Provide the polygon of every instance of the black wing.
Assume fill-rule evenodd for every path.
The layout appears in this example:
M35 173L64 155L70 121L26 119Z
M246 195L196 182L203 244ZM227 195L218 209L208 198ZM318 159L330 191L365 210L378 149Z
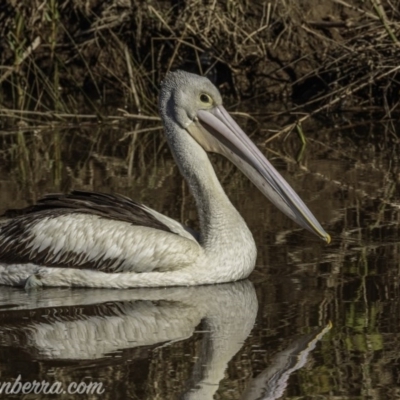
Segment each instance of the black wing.
M149 227L173 233L169 227L157 219L155 216L148 212L146 207L139 203L135 202L126 196L120 195L76 190L68 194L49 194L40 199L36 204L19 210L9 210L2 216L7 217L16 217L15 220L22 216L26 217L21 219L29 220L43 216L50 217L55 217L72 213L80 213L96 215L104 218L127 222L136 225Z

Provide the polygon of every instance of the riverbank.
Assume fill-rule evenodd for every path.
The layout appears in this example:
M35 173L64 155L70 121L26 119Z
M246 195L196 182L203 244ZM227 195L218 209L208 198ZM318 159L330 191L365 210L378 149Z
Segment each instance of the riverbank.
M19 2L8 0L1 9L0 74L1 105L3 109L79 114L83 112L100 113L101 105L113 103L135 113L154 114L158 83L169 69L181 68L208 74L226 95L235 100L253 99L259 97L287 102L292 107L308 105L315 110L322 106L322 111L341 109L371 110L382 108L388 116L398 108L399 94L400 26L399 1L346 2L341 0L326 1L321 4L274 1L256 4L243 0L210 2L207 6L199 1L103 1L62 0Z

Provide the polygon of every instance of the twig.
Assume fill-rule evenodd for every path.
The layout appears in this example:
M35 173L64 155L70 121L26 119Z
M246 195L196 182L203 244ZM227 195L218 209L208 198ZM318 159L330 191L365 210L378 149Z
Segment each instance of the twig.
M138 113L140 114L141 112L141 108L139 98L134 81L133 72L131 62L131 60L128 48L126 44L124 44L124 53L125 55L128 72L130 85L132 93L133 94Z
M39 36L34 39L34 40L31 45L27 48L21 57L18 61L14 66L9 68L0 78L0 84L20 66L25 60L27 58L32 54L41 43L41 40Z
M171 28L168 24L157 11L153 6L149 6L149 11L150 11L155 14L155 15L162 24L170 33L170 34L174 36L175 34L174 30L172 29Z
M322 106L310 113L304 116L295 122L289 125L272 136L263 142L263 146L267 144L284 133L289 132L295 128L299 124L300 124L311 117L330 107L340 101L347 96L354 93L359 90L366 86L370 83L370 79L367 79L366 81L350 89L350 85L342 90L341 89L342 94L337 97L327 104ZM400 70L400 64L390 70L375 77L371 77L371 79L378 80L399 70Z
M17 115L19 116L24 115L31 115L49 118L52 119L56 118L60 119L64 118L69 119L94 119L104 121L120 120L129 119L137 120L156 121L160 121L160 117L134 114L127 113L124 109L117 109L124 114L121 116L101 116L94 114L76 114L60 113L51 111L45 112L35 111L21 110L1 108L0 117L9 117Z
M348 28L352 26L354 24L350 21L306 21L307 24L313 27L318 28Z
M391 38L394 43L397 44L399 43L394 33L390 27L388 21L384 8L383 8L380 0L376 1L375 0L371 0L372 3L376 12L385 28L388 34Z
M352 5L342 0L332 0L336 3L339 4L356 11L369 17L373 19L377 20L380 18L375 15L358 7Z

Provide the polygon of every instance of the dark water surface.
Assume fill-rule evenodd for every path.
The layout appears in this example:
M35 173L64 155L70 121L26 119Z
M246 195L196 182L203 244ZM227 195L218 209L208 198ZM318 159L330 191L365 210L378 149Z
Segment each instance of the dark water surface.
M212 159L227 192L248 223L256 239L259 254L255 271L247 281L205 287L131 290L49 289L34 291L0 287L0 383L15 381L20 374L20 382L47 381L50 385L58 382L66 392L71 383L101 383L104 394L65 394L60 397L42 394L16 395L2 394L3 398L156 399L400 399L400 270L400 170L398 162L399 147L387 138L382 125L365 126L350 133L315 124L310 130L310 139L303 153L297 135L274 142L266 154L310 207L332 237L332 244L328 246L298 227L270 205L250 182L228 163L216 157ZM158 138L159 132L112 141L106 138L116 134L117 128L75 127L73 131L63 129L13 134L13 140L8 138L10 149L0 166L0 211L25 206L45 193L78 188L125 194L185 223L196 225L196 211L191 196L165 146ZM357 139L359 131L369 133Z

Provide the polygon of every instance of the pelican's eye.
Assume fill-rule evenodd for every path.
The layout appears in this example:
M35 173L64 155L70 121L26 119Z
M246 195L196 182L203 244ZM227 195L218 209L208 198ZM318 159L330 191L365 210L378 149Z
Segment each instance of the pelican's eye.
M212 104L212 100L211 96L207 95L209 94L202 93L201 95L200 93L200 101L205 104Z

